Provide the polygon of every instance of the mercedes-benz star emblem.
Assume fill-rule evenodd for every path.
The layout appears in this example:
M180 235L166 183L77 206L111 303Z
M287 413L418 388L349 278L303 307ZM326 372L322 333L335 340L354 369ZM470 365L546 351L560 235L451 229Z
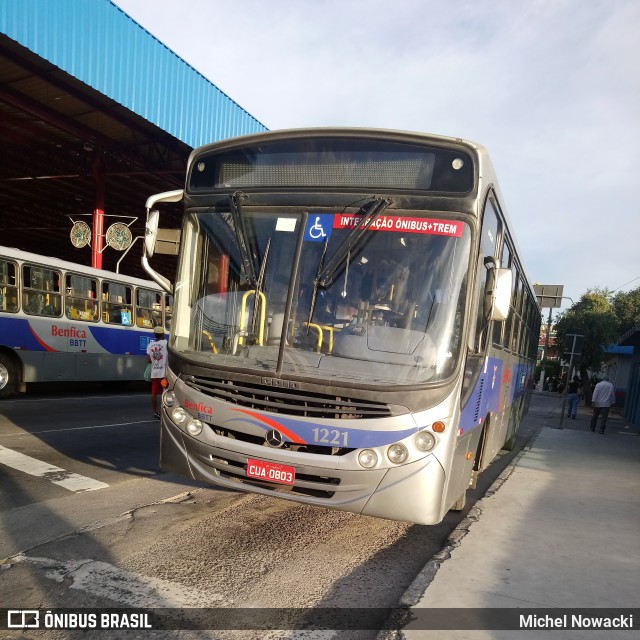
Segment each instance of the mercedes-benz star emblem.
M276 447L276 448L280 447L284 444L284 440L282 434L278 431L274 429L268 431L265 438L266 442L272 447Z

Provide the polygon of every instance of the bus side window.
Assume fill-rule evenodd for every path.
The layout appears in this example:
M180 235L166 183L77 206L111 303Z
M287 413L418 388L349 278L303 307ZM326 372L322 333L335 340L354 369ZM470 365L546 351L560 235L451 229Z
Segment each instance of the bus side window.
M517 305L521 297L521 284L519 275L519 271L514 261L512 267L514 285L508 318L505 326L504 347L513 351L517 351L519 331L519 326L520 320Z
M82 320L92 322L97 322L99 318L98 310L97 289L97 280L75 274L67 274L65 284L66 289L65 302L65 315L72 320Z
M23 265L23 304L25 312L31 315L58 317L62 315L62 298L60 289L61 283L61 272L43 267L28 265Z
M486 258L496 258L498 243L498 235L500 228L500 222L496 211L490 197L486 201L484 211L480 242L480 254ZM487 310L485 307L485 288L487 280L487 270L489 267L486 262L484 266L479 266L479 272L476 279L476 284L479 294L477 297L478 301L475 330L475 348L478 353L483 352L487 341L487 335L489 328L487 320Z
M103 319L105 323L132 326L133 311L132 298L132 287L121 283L103 281L102 286L103 310Z
M17 264L6 260L0 259L0 311L13 312L18 312Z
M158 325L162 326L162 294L152 291L144 289L137 289L136 294L136 326L143 328L151 328Z
M165 321L164 325L166 330L169 331L171 327L172 312L173 306L173 296L166 294L164 300L164 311Z
M505 328L506 324L505 321L494 321L493 332L493 343L497 346L502 346L504 332L509 330ZM503 242L502 255L500 262L500 266L503 268L510 268L512 260L511 255L511 251L506 240Z
M40 292L25 292L23 298L23 303L26 313L33 315L47 316L56 317L60 315L60 297L49 296Z

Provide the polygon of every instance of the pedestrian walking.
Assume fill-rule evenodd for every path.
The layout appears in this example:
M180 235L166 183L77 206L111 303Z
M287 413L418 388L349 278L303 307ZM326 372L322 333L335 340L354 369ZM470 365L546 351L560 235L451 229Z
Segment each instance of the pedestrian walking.
M580 380L578 376L574 376L573 380L569 383L567 393L568 412L567 415L568 418L576 419L577 410L580 400Z
M593 391L592 397L593 413L590 425L591 431L595 432L599 416L601 421L599 433L604 435L610 407L615 404L615 391L612 383L605 378L597 383Z
M163 384L166 375L167 351L167 342L164 336L164 330L162 326L156 326L154 329L154 335L155 339L148 344L147 348L148 362L151 363L151 401L153 412L153 420L160 420L159 407L159 401L164 388Z

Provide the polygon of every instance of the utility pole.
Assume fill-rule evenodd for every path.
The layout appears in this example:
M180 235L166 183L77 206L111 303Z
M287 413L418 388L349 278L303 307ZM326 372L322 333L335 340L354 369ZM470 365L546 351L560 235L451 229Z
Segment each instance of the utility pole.
M574 359L574 355L581 355L581 353L576 353L576 343L579 338L583 338L583 335L571 334L567 334L567 338L572 337L573 339L568 372L567 375L567 383L563 392L563 400L561 410L560 422L559 427L561 430L563 427L563 422L566 403L566 399L572 371Z
M540 390L543 390L543 387L545 379L545 373L544 362L547 358L548 349L549 343L549 339L551 327L552 319L552 311L553 307L549 307L548 318L545 333L545 340L543 356L541 372L540 383Z
M540 390L544 389L545 373L544 362L548 357L549 338L550 334L552 318L552 310L561 306L563 290L563 285L542 285L535 283L533 286L536 297L541 308L549 308L548 318L545 337L545 342L540 381Z

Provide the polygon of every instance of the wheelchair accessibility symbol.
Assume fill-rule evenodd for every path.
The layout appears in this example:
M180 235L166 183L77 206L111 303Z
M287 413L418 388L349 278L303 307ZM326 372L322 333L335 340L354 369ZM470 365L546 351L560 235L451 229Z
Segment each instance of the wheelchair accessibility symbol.
M315 218L314 225L309 228L309 234L311 239L319 239L327 237L321 224L319 216Z
M333 224L334 214L310 214L305 231L304 238L305 241L318 242L324 242L331 234Z

